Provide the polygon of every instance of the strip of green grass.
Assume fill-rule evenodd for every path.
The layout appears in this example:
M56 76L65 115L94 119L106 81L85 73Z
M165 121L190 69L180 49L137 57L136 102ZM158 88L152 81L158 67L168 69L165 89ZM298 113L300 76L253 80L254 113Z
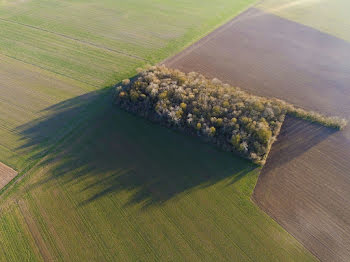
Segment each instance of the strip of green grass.
M3 213L0 217L1 244L0 253L0 261L40 261L39 252L35 246L34 240L31 236L26 225L23 217L21 213L18 208L13 208L10 213ZM3 244L6 243L6 245Z

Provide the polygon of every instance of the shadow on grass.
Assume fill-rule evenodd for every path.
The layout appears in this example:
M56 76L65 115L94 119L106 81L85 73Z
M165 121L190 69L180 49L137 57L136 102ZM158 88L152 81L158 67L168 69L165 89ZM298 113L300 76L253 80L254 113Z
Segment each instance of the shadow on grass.
M132 196L126 204L133 204L140 203L145 206L156 204L160 204L181 193L185 193L197 187L209 186L225 178L230 178L233 184L257 167L248 161L234 156L229 153L220 151L213 146L204 143L198 138L185 135L151 123L146 120L123 111L112 104L112 88L107 88L101 91L94 92L62 102L47 109L48 117L40 119L20 128L21 134L27 138L28 142L24 147L31 147L39 143L42 148L33 158L40 158L44 153L48 156L39 164L43 166L50 165L50 171L34 187L57 180L61 183L79 183L79 190L82 197L81 206L104 196L122 191L130 191ZM46 139L44 144L42 137ZM56 143L57 147L52 146Z

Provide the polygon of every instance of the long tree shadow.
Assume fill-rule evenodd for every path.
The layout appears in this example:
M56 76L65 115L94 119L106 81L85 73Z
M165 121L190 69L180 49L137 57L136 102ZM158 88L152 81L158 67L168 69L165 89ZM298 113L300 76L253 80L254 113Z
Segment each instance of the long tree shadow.
M31 147L40 141L40 137L45 136L50 141L40 145L45 148L32 158L41 158L44 150L47 154L45 160L41 161L40 165L45 166L49 165L51 169L34 187L57 180L61 183L79 183L80 193L83 197L80 204L85 204L107 195L124 191L131 191L131 196L127 204L133 204L140 203L146 206L153 204L160 204L181 193L185 193L194 188L211 185L223 179L229 178L233 184L257 167L248 161L219 150L213 146L204 143L198 138L185 135L151 123L146 120L122 111L112 104L112 88L101 90L68 100L48 108L49 116L20 127L19 131L27 138L28 142L24 147ZM66 126L61 137L57 139L57 130L62 130L62 126ZM51 141L58 141L58 147L54 147Z

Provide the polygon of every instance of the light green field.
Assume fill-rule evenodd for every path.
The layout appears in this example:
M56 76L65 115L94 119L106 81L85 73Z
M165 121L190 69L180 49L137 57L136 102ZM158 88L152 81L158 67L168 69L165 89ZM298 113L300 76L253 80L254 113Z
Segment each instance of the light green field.
M291 236L253 204L250 199L259 170L246 161L215 149L194 138L181 135L120 111L112 105L111 84L134 74L135 68L149 62L157 62L178 51L241 11L254 1L250 0L194 1L108 1L13 1L1 0L0 5L0 161L20 171L21 179L2 190L0 198L0 261L181 261L212 260L247 261L313 261L314 257Z
M40 67L98 87L105 84L110 84L122 77L135 73L134 69L138 66L150 62L157 62L182 49L214 28L231 18L255 1L253 0L222 0L217 3L208 0L204 1L183 1L138 0L118 1L112 0L94 1L77 0L71 1L29 0L1 0L0 5L0 49L1 53Z
M350 1L346 0L264 0L256 6L263 10L291 20L314 28L350 42L350 18L349 14L350 6Z

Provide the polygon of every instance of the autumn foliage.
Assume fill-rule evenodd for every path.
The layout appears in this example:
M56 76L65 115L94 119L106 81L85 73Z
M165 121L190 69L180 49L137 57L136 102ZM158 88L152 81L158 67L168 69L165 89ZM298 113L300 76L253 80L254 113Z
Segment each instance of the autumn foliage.
M169 127L179 129L189 133L197 135L225 150L234 152L259 164L264 164L268 153L272 144L276 138L287 113L312 121L318 122L331 127L341 128L347 123L343 120L336 118L328 118L316 113L298 109L282 100L265 98L251 95L238 88L224 84L217 79L209 80L199 74L194 72L187 74L161 66L151 68L140 72L134 81L124 80L121 85L116 87L115 103L127 110Z

